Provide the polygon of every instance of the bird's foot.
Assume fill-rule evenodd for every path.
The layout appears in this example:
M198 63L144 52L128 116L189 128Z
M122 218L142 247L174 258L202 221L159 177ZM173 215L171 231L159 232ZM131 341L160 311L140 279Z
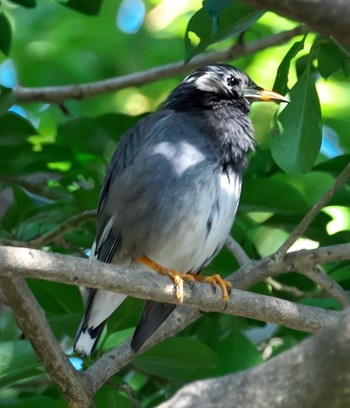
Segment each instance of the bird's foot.
M194 282L195 280L194 275L184 274L178 271L164 267L155 262L151 259L145 256L136 259L137 262L141 263L146 265L153 270L163 275L170 277L174 283L174 287L175 295L180 305L183 301L184 295L183 283L185 279L185 281Z
M232 286L231 283L223 279L220 275L216 274L211 276L192 275L195 281L198 281L210 284L215 292L216 288L217 284L221 289L224 303L225 301L225 306L226 306L228 301Z

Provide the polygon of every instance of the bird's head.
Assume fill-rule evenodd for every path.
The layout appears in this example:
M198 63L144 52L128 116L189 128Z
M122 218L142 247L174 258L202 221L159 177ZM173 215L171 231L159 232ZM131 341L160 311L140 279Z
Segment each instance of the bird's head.
M185 102L186 97L194 103L202 104L226 100L235 105L240 106L245 110L249 110L250 104L255 101L261 101L290 102L287 98L275 92L263 89L254 83L248 75L238 69L226 64L221 64L216 63L202 66L184 79L182 83L173 91L168 100L180 101Z

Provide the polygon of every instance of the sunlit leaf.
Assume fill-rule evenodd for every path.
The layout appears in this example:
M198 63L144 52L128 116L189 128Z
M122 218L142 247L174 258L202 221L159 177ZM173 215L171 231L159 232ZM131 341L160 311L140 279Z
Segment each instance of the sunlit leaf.
M224 7L218 2L212 1L208 6L201 9L191 18L187 26L185 37L186 61L190 60L195 55L205 50L209 45L230 37L240 34L254 24L264 13L263 11L257 11L237 0L227 3L223 3L228 7ZM195 44L192 43L190 33L194 33L199 38L199 42ZM208 8L210 12L208 15Z
M270 211L281 214L292 214L296 213L303 214L309 208L303 195L295 188L286 182L282 182L276 180L259 178L255 180L247 180L243 185L241 200L240 210L245 211Z
M271 136L271 149L273 157L276 162L285 172L290 173L306 172L310 170L314 164L320 149L322 136L320 103L313 78L311 74L311 70L307 69L291 90L290 95L291 102L287 105L278 118L281 127L279 134Z

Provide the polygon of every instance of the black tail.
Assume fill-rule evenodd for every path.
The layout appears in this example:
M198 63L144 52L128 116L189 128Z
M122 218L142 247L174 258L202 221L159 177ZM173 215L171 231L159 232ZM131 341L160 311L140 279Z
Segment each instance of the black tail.
M177 305L170 304L160 303L152 301L146 301L141 318L140 322L136 328L132 339L131 346L133 352L137 352L157 328L161 325L174 309Z

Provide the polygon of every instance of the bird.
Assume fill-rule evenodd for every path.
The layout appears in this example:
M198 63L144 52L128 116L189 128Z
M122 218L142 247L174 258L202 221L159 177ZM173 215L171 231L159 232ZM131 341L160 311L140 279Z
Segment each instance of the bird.
M239 202L243 175L248 163L248 155L255 147L253 126L248 116L252 102L259 101L289 102L287 98L275 92L264 89L255 84L246 73L228 64L220 63L211 63L200 67L185 78L169 95L159 109L140 120L123 135L112 157L100 195L97 217L97 231L90 257L105 263L117 264L126 267L156 271L169 276L174 282L179 303L183 299L182 285L184 280L201 280L221 287L224 303L228 300L230 284L218 276L200 278L199 274L221 250L231 230ZM127 297L123 294L91 288L87 290L85 312L78 330L74 345L75 352L82 357L89 356L94 350L108 318ZM147 300L131 342L131 350L136 353L151 335L169 316L176 306Z

